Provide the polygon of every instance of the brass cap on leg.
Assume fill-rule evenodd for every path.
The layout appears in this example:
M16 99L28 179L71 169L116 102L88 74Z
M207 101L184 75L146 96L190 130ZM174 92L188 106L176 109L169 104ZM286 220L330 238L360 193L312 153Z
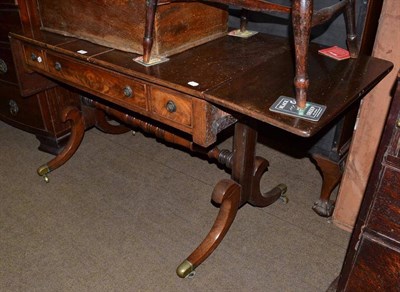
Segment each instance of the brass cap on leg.
M47 165L43 165L41 166L37 169L37 173L41 176L45 176L47 174L51 171Z
M185 260L179 265L176 271L177 275L181 278L186 278L189 274L193 272L194 270L193 264L191 263L187 260Z
M281 193L282 195L286 193L287 191L287 185L283 184L280 184L276 186L281 190Z

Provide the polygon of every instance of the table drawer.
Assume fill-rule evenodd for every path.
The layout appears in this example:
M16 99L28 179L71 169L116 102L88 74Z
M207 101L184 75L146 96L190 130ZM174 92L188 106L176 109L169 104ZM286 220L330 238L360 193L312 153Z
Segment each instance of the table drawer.
M97 95L99 95L110 101L129 108L133 107L136 108L138 107L147 110L147 85L117 73L108 71L97 67L93 65L89 65L59 56L48 53L47 55L48 69L52 76L58 77L63 81L69 81L72 85Z
M153 86L150 93L151 95L151 105L152 113L162 117L168 120L187 127L192 127L192 101L191 97L181 94L165 89Z
M45 52L39 48L27 45L24 45L24 50L25 62L30 66L41 70L45 70L46 69L45 60L46 62L45 56Z

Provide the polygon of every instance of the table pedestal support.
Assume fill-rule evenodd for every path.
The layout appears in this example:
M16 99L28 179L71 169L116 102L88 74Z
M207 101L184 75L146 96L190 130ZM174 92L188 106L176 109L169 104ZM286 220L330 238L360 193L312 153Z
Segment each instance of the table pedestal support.
M233 158L231 179L225 179L220 181L214 189L212 196L212 200L220 205L219 213L212 228L203 241L188 258L179 265L177 269L178 276L184 278L192 274L195 268L203 262L217 247L229 229L235 217L240 206L249 203L258 207L265 207L273 203L281 197L287 202L287 198L283 196L287 189L285 185L281 184L269 191L263 194L260 191L260 181L262 176L267 170L269 163L263 158L255 156L257 139L257 131L248 125L239 122L235 124L235 129L233 145Z
M113 134L126 132L127 128L120 126L115 126L108 123L106 115L110 115L125 123L142 129L146 132L154 134L157 138L161 138L168 142L180 145L193 151L204 153L210 158L215 159L232 170L231 179L224 179L217 183L212 194L212 200L220 206L219 212L211 229L203 241L177 269L178 276L183 278L189 275L217 248L232 224L240 207L247 203L257 207L265 207L273 203L280 198L287 202L285 195L286 185L280 184L264 194L260 192L260 179L268 169L269 164L266 159L256 156L257 132L253 127L241 122L236 123L233 144L233 151L219 150L216 146L210 150L199 146L188 140L179 136L95 101L85 98L82 111L76 107L68 107L62 112L63 122L71 121L71 135L67 145L62 152L49 162L38 169L38 173L46 178L48 173L62 165L73 156L82 141L86 126L97 126L100 130Z

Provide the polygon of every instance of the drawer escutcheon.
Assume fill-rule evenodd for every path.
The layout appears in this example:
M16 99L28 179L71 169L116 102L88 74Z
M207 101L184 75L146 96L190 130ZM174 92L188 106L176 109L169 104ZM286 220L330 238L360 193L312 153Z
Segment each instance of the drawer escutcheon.
M3 74L7 73L8 69L7 65L3 59L0 59L0 73Z
M166 108L168 112L172 113L176 112L177 108L175 103L171 100L169 100L166 104Z
M62 66L60 62L55 62L54 67L57 71L61 71L62 70Z
M37 61L38 63L42 63L43 60L41 56L37 56L35 53L31 53L31 57L32 61Z
M129 86L125 86L123 90L123 93L125 97L130 98L133 96L133 91L131 87Z
M19 108L17 102L14 100L10 100L9 103L9 111L12 116L16 116L18 114L19 110Z

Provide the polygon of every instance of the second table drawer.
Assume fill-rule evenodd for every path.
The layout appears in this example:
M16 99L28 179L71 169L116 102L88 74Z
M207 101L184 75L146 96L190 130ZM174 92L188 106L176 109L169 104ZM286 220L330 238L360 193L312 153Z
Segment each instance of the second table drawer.
M161 88L153 86L150 91L151 97L151 106L152 112L156 114L161 117L187 127L192 127L192 101L190 97L176 92Z

